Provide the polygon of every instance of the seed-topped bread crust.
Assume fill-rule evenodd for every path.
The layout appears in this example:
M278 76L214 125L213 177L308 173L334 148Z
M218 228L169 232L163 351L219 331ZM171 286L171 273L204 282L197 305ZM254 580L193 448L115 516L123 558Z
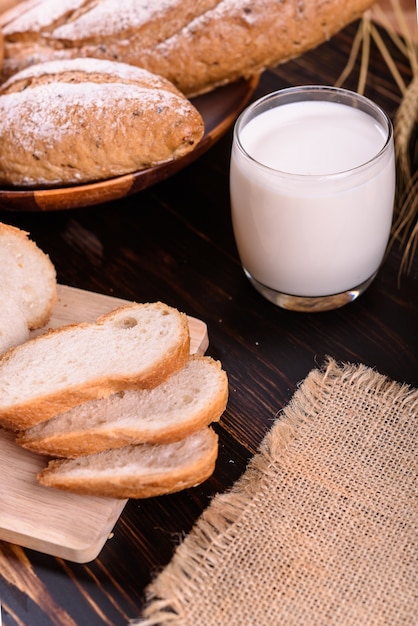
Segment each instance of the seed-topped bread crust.
M204 132L204 124L200 113L170 82L145 70L125 64L104 60L84 58L46 63L32 66L13 76L0 87L0 184L24 187L57 186L83 183L107 179L147 168L180 158L196 148Z
M235 0L142 0L43 0L29 0L0 16L5 38L5 59L2 76L8 76L28 65L54 58L71 58L85 56L113 59L142 67L166 77L189 97L243 77L247 77L292 58L322 43L349 23L358 18L373 4L373 0L313 0L306 2L267 0L247 1Z

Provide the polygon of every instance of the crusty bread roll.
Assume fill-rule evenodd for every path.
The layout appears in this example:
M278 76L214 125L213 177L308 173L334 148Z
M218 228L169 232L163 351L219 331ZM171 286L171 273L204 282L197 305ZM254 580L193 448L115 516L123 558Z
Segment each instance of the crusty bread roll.
M160 164L183 156L195 148L204 133L203 119L197 109L168 81L145 70L124 64L103 60L85 58L46 63L32 66L15 75L0 87L0 185L13 185L23 187L64 185L102 180Z
M218 453L218 436L211 428L207 427L177 442L166 444L143 444L106 451L73 459L57 460L50 461L47 468L38 473L37 478L42 485L87 495L110 497L122 499L129 498L146 498L168 494L198 485L208 478L213 473Z
M3 293L7 293L7 300L1 299L1 309L10 308L2 313L3 320L7 314L11 315L11 305L15 311L17 325L19 317L19 308L23 315L28 329L39 328L48 322L57 298L56 271L48 255L43 252L29 237L27 232L0 222L0 287ZM14 299L15 306L6 303ZM5 145L0 152L5 151Z
M82 323L69 325L52 330L6 352L0 359L0 425L13 430L21 430L39 423L88 400L101 398L124 389L141 388L152 388L185 365L189 357L190 339L188 324L186 315L167 305L158 302L124 306L100 318L94 323Z
M5 58L3 66L3 77L8 76L28 65L56 58L71 58L83 56L113 59L142 67L167 78L189 97L243 77L247 77L292 58L322 43L349 23L358 18L373 4L373 0L311 0L307 3L293 0L257 0L250 2L234 0L165 0L159 3L148 0L69 0L58 2L54 0L27 0L0 17L5 37Z
M139 390L130 390L112 395L104 399L91 401L22 432L17 438L18 444L35 452L58 457L76 457L131 444L148 443L166 443L179 440L218 420L225 409L228 396L228 383L226 374L220 363L206 356L192 356L184 367L153 389Z

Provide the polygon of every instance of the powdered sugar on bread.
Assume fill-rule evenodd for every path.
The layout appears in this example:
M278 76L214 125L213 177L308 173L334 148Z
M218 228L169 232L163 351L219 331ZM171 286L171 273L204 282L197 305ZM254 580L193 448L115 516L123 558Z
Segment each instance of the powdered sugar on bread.
M97 125L106 124L106 128L121 134L121 139L126 139L130 129L121 125L119 116L127 108L135 108L139 117L145 109L153 109L159 117L164 110L175 108L180 115L186 115L190 107L173 93L149 90L131 86L130 93L127 93L125 84L85 82L81 84L51 83L39 89L35 88L29 91L8 94L0 98L0 133L6 133L11 124L20 124L21 143L24 150L36 154L42 151L42 141L49 149L54 149L60 138L67 136L74 129L74 125L83 126L89 124L91 118L94 114ZM50 105L54 102L54 117L45 116L45 111ZM143 152L144 165L150 164L150 157ZM108 117L110 107L113 112L112 118ZM79 179L83 179L83 174L80 170Z
M95 2L84 2L85 10L79 14L75 14L54 30L54 36L74 41L89 38L97 32L97 20L99 21L101 34L104 38L113 35L116 29L125 38L129 37L132 30L141 29L153 20L159 19L169 23L168 15L174 10L181 11L184 0L124 0L120 2L116 0L105 0L99 3ZM216 3L212 1L203 4L209 5ZM198 3L196 3L196 10L199 10Z
M0 154L0 184L28 187L47 186L89 182L106 179L140 170L182 157L196 147L204 133L203 119L196 108L169 82L144 70L111 61L84 58L64 61L57 61L28 68L10 78L0 89L0 138L3 148Z
M42 77L44 82L50 82L58 77L63 82L74 82L74 73L83 72L86 76L86 81L100 83L106 81L122 83L131 82L135 84L141 83L149 89L163 89L174 93L178 93L177 89L168 81L160 76L152 74L145 69L122 63L116 63L106 59L84 58L76 58L51 61L26 68L19 73L19 81L16 81L16 77L2 86L2 91L8 91L9 85L15 85L33 78Z
M55 0L27 0L20 3L5 13L1 19L7 24L10 19L13 23L12 33L17 33L28 30L33 32L48 26L56 21L65 19L65 16L69 16L76 10L86 3L84 0L61 0L58 2ZM3 30L8 30L6 25Z
M188 96L209 91L220 85L254 75L268 67L295 57L321 43L352 21L358 18L373 4L373 0L343 0L300 2L269 0L245 3L234 0L163 0L156 2L144 0L118 2L114 0L85 0L79 10L51 14L50 21L39 18L41 13L48 15L51 0L28 3L27 7L33 6L30 18L23 22L5 14L2 19L6 43L6 57L3 74L7 76L28 64L54 58L87 56L114 59L142 67L166 77Z

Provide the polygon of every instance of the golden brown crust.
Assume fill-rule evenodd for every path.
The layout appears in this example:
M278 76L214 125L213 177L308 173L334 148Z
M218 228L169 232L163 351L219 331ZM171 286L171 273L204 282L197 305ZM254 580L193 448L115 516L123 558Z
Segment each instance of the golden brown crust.
M81 476L71 476L67 474L60 474L59 470L67 464L77 462L77 460L54 460L49 462L47 468L38 473L37 479L42 485L80 494L122 499L131 498L146 498L169 494L198 485L211 476L214 470L218 453L218 437L211 428L207 428L211 443L206 442L206 446L201 454L197 454L188 462L184 462L180 455L178 459L178 464L173 463L172 467L159 469L158 454L156 452L155 470L142 473L133 469L132 472L118 475L118 465L112 458L112 473L100 474L95 474L95 454L91 457L80 457L88 469L89 474L85 473ZM121 454L121 465L123 465L123 454ZM107 452L103 452L99 455L107 455Z
M74 386L64 391L57 391L41 398L35 398L31 401L24 402L5 409L0 409L0 425L5 428L16 431L22 430L48 419L58 414L90 400L103 398L120 390L136 388L151 388L163 382L170 374L183 366L188 356L186 341L179 347L177 352L167 356L163 366L159 365L141 376L127 377L123 380L110 378L100 381L86 381L86 383Z
M138 371L122 376L109 374L94 380L90 374L82 383L70 384L65 388L59 388L53 392L33 396L27 400L0 407L0 426L15 431L22 430L48 419L71 408L89 400L103 398L120 390L140 388L151 388L163 382L169 375L182 367L189 357L190 345L190 338L187 317L184 313L179 313L180 326L178 340L171 350L165 352L163 356L157 358L152 366L145 368L138 364ZM55 329L9 351L0 357L0 372L2 364L19 356L19 351L30 349L30 344L48 341L49 337L62 336L64 343L66 334L73 328L81 330L91 325L85 323L69 325ZM101 325L111 320L119 311L128 310L129 306L119 308L112 312L99 318L95 324ZM166 307L161 303L154 303L161 306Z
M210 360L214 367L219 373L219 378L224 385L217 384L217 397L212 397L202 408L186 421L179 420L167 424L164 419L165 407L161 402L161 417L158 429L150 430L147 423L142 424L139 417L136 424L129 427L125 424L121 425L117 422L105 430L100 426L90 426L88 420L82 429L63 430L60 424L60 416L54 419L55 429L54 433L45 435L24 431L18 435L16 441L20 446L40 454L57 457L75 458L82 455L93 454L104 450L119 448L130 445L137 445L142 443L163 444L178 441L219 420L226 407L228 396L228 382L226 373L221 369L221 363ZM208 359L210 357L193 356L193 360ZM90 411L100 411L99 407L95 405Z
M76 184L106 179L140 170L180 158L196 148L205 131L200 112L168 81L143 70L124 64L95 59L75 59L32 66L12 77L0 87L0 184L24 187Z
M144 67L169 79L184 93L189 96L204 92L244 76L248 77L296 56L322 43L349 23L358 18L373 4L372 0L314 0L302 3L291 0L258 0L254 3L234 0L207 0L197 3L193 0L174 0L164 3L162 12L151 10L142 21L139 14L129 22L128 9L115 1L113 22L107 13L103 14L103 3L86 0L80 10L66 13L37 25L36 18L45 10L41 1L26 23L15 19L12 13L3 17L5 32L5 76L29 64L53 58L67 58L81 56L117 59L124 62Z
M2 32L0 29L0 70L3 63L4 53L4 37Z

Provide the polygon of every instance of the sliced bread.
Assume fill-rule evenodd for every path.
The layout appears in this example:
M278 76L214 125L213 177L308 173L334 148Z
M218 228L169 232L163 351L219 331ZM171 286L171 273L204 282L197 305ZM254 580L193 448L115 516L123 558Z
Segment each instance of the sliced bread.
M151 388L162 382L170 375L185 365L189 357L190 337L186 315L167 305L158 302L128 305L101 317L94 323L80 323L62 327L28 341L6 352L0 359L0 425L15 430L22 430L48 419L57 414L89 400L105 397L120 390L135 388Z
M191 356L185 366L161 384L152 389L123 391L103 399L93 400L70 410L24 431L17 436L17 443L22 446L38 453L59 457L74 457L95 453L103 450L141 443L166 443L179 440L219 419L225 409L228 396L228 383L227 376L220 363L207 356Z
M19 305L23 312L29 329L34 329L42 326L48 321L57 298L56 283L56 271L49 257L30 239L25 231L0 222L0 278L2 290Z
M118 498L147 498L176 492L199 484L205 480L213 473L218 453L218 437L211 428L207 427L178 442L166 444L144 444L100 452L96 454L70 459L49 461L48 467L37 474L38 481L44 486L57 488L81 494Z
M25 314L22 307L15 300L11 294L0 286L0 355L11 348L28 340L29 336L29 330Z

